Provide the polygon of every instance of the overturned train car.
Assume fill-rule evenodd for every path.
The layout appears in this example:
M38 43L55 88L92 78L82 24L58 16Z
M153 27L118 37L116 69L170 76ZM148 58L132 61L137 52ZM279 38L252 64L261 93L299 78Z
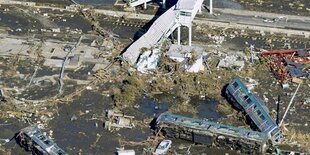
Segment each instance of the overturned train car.
M236 78L227 86L226 91L227 97L233 102L234 106L240 110L250 118L250 119L261 132L263 132L267 133L268 137L272 142L275 145L279 144L284 140L284 136L282 132L275 122L271 117L269 114L269 110L268 109L262 100L256 95L251 93L247 88L242 82L240 78Z
M216 146L229 149L239 150L244 153L253 154L263 154L269 150L273 149L271 144L266 133L258 132L250 130L238 128L231 126L216 123L203 120L195 119L182 116L176 115L167 112L162 114L156 119L158 132L162 132L164 136L177 138L192 141L196 143L206 144L212 146Z
M51 140L45 135L44 135L40 129L35 126L31 126L23 129L17 134L16 139L17 143L27 151L31 151L33 155L67 155L67 153L59 147Z

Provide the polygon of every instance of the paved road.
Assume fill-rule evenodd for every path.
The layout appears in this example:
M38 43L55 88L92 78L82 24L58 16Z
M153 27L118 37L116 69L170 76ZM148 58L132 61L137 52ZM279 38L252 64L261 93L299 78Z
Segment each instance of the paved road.
M261 12L243 10L229 9L220 9L216 8L214 12L220 12L219 15L208 15L205 9L203 13L205 17L204 18L196 17L194 23L201 24L205 24L214 26L218 26L230 28L245 29L249 29L268 32L279 33L285 33L289 35L303 35L309 38L310 36L310 17L304 16L287 15L281 14ZM103 14L110 16L115 16L135 19L150 20L154 17L154 15L146 14L137 14L133 12L117 11L98 9L94 10L98 13ZM57 8L48 6L33 6L39 8L43 8L56 9L70 11L77 11L75 10L70 10L61 8ZM4 4L11 3L17 1L0 0L0 4ZM272 20L282 16L283 17L287 17L288 20L284 19L275 22ZM24 2L20 5L25 5L30 6Z
M209 16L210 20L223 21L241 24L252 25L264 26L269 27L282 28L298 30L310 31L310 17L300 16L289 15L270 13L251 11L244 10L222 9L216 9L216 11L221 11L220 15L216 16ZM283 17L282 19L278 21L273 21L279 17Z

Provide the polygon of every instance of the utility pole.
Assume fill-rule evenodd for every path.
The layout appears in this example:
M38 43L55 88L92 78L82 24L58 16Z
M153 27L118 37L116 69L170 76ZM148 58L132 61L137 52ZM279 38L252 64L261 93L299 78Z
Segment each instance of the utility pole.
M251 57L251 62L253 65L254 61L254 53L255 55L254 50L254 45L250 45L250 49Z
M209 7L211 16L213 13L213 0L210 0L210 5L209 3L210 6Z
M277 110L276 124L279 125L279 120L280 106L280 93L278 96L277 108L276 112Z
M163 5L162 3L163 6L163 9L166 9L166 0L162 0Z
M143 7L145 11L147 8L147 2L145 2L143 6L145 7Z
M301 84L299 84L292 98L291 99L289 104L287 108L281 121L279 125L280 126L281 126L286 116L288 111L290 108L291 104L292 104L295 97L299 89Z

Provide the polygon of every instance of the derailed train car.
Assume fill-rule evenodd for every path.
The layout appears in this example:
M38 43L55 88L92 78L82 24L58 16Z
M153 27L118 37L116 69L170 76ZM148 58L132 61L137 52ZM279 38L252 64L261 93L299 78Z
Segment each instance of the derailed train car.
M159 132L163 133L164 136L177 138L192 141L196 143L206 144L212 146L217 146L229 149L239 150L244 153L253 154L263 154L269 150L273 149L271 144L266 133L258 132L254 131L216 123L203 120L195 119L187 117L176 115L167 112L162 114L156 119L158 133Z
M67 155L67 153L59 147L51 140L45 135L44 135L40 129L35 126L31 126L23 129L19 132L15 138L16 138L17 143L27 151L31 151L33 155Z
M251 93L247 88L242 82L239 77L237 78L236 78L227 86L226 91L227 97L232 101L236 108L240 110L250 118L250 119L261 132L263 132L267 133L269 138L272 142L275 145L280 144L284 139L284 135L270 115L268 109L262 100L256 95Z

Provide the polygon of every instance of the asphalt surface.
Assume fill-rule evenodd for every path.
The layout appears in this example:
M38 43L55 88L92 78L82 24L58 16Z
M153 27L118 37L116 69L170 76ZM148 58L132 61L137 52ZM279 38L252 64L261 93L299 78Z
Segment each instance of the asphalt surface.
M268 27L279 28L290 29L295 30L310 31L310 17L300 16L289 15L270 13L251 11L244 10L222 9L216 9L216 11L221 13L212 15L208 15L206 20L222 22L238 23L236 24L254 25Z

